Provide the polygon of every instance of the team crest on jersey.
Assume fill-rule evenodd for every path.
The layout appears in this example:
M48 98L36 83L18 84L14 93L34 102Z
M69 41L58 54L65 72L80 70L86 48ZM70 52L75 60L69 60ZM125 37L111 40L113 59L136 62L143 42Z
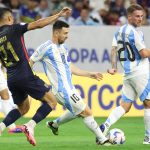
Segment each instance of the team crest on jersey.
M61 58L63 63L66 64L66 59L64 54L61 54Z

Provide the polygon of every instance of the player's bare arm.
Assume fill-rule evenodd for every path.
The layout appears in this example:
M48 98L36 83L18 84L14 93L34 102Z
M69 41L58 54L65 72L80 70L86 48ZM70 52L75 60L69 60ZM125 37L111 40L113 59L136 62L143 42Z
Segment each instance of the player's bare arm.
M117 71L117 47L112 47L111 54L111 62L112 68L107 70L108 73L112 75L114 75Z
M95 79L99 81L103 79L103 75L101 73L97 72L91 72L84 70L83 70L72 64L70 65L72 74L79 76L89 77L90 78Z
M33 30L38 28L42 28L54 22L60 17L64 16L69 13L71 13L71 9L67 7L64 7L60 12L55 15L47 17L43 19L40 19L31 23L29 23L28 28L28 30Z
M140 52L139 52L141 57L143 58L147 58L150 57L150 49L145 48L145 49L140 50Z

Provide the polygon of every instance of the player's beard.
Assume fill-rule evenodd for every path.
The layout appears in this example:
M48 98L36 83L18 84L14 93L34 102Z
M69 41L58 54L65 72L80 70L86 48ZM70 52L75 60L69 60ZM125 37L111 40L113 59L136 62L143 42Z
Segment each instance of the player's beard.
M135 28L139 26L137 23L134 23L132 24Z
M63 44L64 42L64 40L59 40L58 42L59 44Z
M133 23L133 26L136 27L140 27L142 24L142 22L136 22L138 23Z

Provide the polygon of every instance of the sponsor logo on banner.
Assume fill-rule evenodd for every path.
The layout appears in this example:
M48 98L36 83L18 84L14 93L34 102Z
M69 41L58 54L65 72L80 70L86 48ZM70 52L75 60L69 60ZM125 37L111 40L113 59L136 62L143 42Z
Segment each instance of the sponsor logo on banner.
M93 48L94 49L90 50L85 48L78 49L76 48L72 48L69 50L69 54L70 60L72 63L83 63L87 62L91 63L95 62L93 63L102 63L106 62L110 63L110 55L108 50L106 49L102 50L102 52L103 52L101 56L98 55L97 50ZM35 50L32 48L28 48L28 53L29 57L33 54Z

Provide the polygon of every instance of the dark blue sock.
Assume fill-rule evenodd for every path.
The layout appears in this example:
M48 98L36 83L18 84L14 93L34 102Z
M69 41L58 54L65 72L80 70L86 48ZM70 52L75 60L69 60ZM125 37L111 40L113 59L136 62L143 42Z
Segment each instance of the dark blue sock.
M14 109L12 110L11 110L2 122L6 125L6 127L10 125L15 122L15 121L21 117L21 114L18 109Z
M38 109L36 113L33 117L32 120L33 120L37 123L44 119L52 110L52 108L45 102L43 102L43 103Z

